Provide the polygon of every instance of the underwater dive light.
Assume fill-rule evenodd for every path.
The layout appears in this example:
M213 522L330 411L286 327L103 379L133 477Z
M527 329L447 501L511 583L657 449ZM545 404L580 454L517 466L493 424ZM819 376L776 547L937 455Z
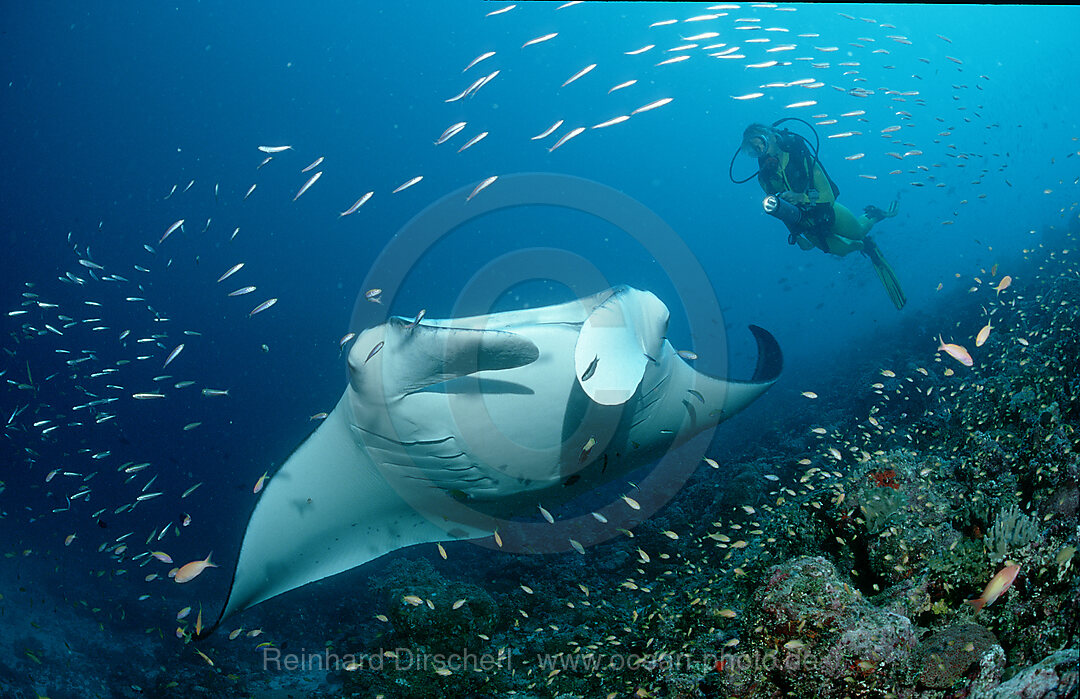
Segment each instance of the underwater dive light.
M789 227L795 226L801 219L801 212L799 208L789 202L774 195L769 195L764 199L762 204L765 212L772 216L781 220Z

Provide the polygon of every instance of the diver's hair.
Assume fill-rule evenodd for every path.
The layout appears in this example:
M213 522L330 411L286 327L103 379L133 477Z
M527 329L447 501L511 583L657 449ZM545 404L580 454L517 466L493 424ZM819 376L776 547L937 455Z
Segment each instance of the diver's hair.
M774 130L765 124L757 123L752 123L744 130L742 143L745 145L752 137L759 136L767 140Z

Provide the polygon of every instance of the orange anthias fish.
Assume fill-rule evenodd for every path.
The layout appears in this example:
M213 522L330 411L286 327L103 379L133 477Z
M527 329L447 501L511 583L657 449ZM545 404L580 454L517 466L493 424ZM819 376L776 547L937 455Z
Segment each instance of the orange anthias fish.
M1005 289L1009 287L1012 281L1011 276L1005 275L1000 281L995 290L998 294Z
M212 552L203 560L199 560L190 562L181 567L176 573L174 577L175 582L180 583L185 583L193 579L202 573L207 567L219 567L211 561Z
M1005 567L994 576L987 585L980 597L965 601L965 604L969 604L974 607L977 611L991 604L995 601L1010 588L1018 573L1020 566L1016 564L1012 564Z
M955 344L945 343L939 334L939 340L940 344L937 351L944 351L949 355L965 366L969 367L973 366L973 360L967 350L962 346Z

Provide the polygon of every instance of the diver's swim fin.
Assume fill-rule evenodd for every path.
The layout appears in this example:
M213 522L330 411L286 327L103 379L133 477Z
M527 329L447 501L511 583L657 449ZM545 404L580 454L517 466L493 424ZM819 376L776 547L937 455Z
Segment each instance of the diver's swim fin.
M866 236L863 240L863 251L870 260L888 295L898 310L902 309L906 303L906 297L903 292L896 274L883 256L880 250L872 239Z

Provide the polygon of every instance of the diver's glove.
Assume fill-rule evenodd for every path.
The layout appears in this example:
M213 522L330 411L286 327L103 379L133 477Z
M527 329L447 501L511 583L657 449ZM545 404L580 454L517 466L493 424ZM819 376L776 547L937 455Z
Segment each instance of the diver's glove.
M886 212L874 205L867 205L864 209L865 216L875 223L879 222L888 216Z
M789 245L795 245L798 240L798 233L790 232L788 236L787 241Z
M809 197L805 194L796 192L789 190L787 190L776 195L780 198L792 204L802 207L809 205L810 203Z
M887 212L873 205L869 205L865 207L864 212L868 219L876 223L886 218L896 217L898 210L898 202L893 201Z

